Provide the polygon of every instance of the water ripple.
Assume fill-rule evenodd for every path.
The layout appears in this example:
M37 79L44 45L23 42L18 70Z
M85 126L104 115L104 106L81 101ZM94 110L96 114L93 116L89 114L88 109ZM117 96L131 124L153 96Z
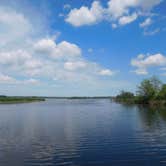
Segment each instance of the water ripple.
M160 110L157 112L148 108L141 108L134 106L126 106L114 103L107 99L95 100L88 99L84 100L64 100L47 100L46 102L27 105L26 104L10 106L6 105L0 105L0 131L1 135L0 140L0 165L5 166L39 166L37 165L46 166L61 166L59 165L68 166L115 166L129 166L138 165L147 166L166 165L166 122L165 113Z

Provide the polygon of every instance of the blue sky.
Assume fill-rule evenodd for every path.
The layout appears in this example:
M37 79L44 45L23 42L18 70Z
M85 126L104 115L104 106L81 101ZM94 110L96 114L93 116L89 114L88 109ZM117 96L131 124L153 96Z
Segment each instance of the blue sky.
M27 95L62 96L99 96L116 95L121 89L130 90L134 92L138 83L143 79L156 74L163 82L166 82L166 0L104 0L100 1L90 0L85 1L71 0L70 1L64 0L0 0L0 35L1 39L0 48L0 93L8 95Z

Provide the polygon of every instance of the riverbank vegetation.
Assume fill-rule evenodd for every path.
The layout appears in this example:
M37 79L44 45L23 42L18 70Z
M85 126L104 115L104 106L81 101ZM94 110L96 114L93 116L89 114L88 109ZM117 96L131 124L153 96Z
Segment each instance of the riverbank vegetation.
M0 96L0 104L6 104L21 103L28 103L32 102L45 101L45 99L41 97L17 97L13 96L15 97L4 96Z
M131 104L141 104L158 105L166 105L166 84L164 84L156 77L154 76L148 79L144 79L137 88L137 90L135 94L131 92L123 91L121 91L121 93L115 97L115 100L119 102L123 102Z

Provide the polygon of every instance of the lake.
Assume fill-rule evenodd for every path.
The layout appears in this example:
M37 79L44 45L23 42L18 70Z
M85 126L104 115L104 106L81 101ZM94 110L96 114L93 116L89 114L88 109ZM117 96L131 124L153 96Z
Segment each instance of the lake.
M63 165L68 166L135 166L149 166L166 165L166 109L160 109L156 110L143 107L123 105L112 102L108 99L82 99L78 100L58 99L49 99L44 102L40 102L24 104L0 105L0 166L38 166L36 165L47 166L55 165L59 166Z

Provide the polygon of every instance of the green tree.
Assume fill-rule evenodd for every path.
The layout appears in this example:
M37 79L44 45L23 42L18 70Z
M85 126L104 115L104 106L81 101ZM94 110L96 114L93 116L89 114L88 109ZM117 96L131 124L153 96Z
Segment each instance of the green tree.
M157 78L159 77L153 76L150 78L150 81L152 85L156 92L157 93L161 90L162 84L162 82Z
M160 93L162 83L161 82L157 77L154 76L149 79L146 79L142 81L140 85L139 84L137 93L140 100L145 103L149 101L150 100L155 99L158 95L159 91Z
M158 99L165 100L166 100L166 84L164 84L161 89L158 95Z
M124 99L122 100L128 99L132 99L134 96L134 94L130 92L124 91L120 91L122 92L118 95L117 96L116 98L119 99Z

